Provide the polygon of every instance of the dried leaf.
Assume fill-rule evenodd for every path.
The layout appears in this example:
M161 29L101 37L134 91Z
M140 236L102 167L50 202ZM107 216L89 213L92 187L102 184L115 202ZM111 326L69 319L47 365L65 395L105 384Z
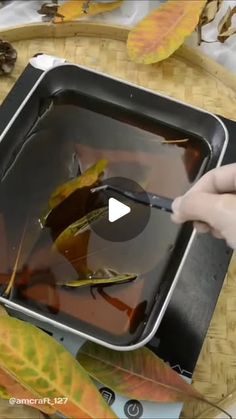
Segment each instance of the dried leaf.
M200 17L199 26L203 26L211 22L215 19L216 15L220 9L220 8L222 4L223 0L208 0L204 8Z
M50 3L48 2L41 5L41 8L36 12L39 14L43 15L43 18L49 21L56 17L61 18L62 20L63 16L58 13L58 6L59 8L57 1L53 1Z
M59 403L53 406L46 403L35 406L46 413L50 413L56 410L67 417L74 418L115 418L115 415L103 399L83 368L79 365L71 354L66 349L47 334L41 330L30 324L9 316L9 317L2 316L0 319L0 382L12 396L21 399L35 398L36 399L48 398L53 402L57 397L61 398L66 401L61 404ZM67 402L64 398L68 398Z
M228 30L231 25L232 18L235 12L236 7L235 7L232 9L229 7L225 15L223 16L218 25L218 29L220 34L225 31Z
M169 0L152 12L143 20L129 33L127 45L130 58L138 63L149 64L161 61L167 58L182 45L186 37L190 35L198 24L199 18L206 1L207 0L191 0L185 1L173 0Z
M100 160L100 161L87 170L81 175L74 179L64 184L59 186L52 194L50 199L49 204L50 209L52 209L56 206L63 201L76 190L85 187L92 186L97 183L99 179L103 174L107 166L107 160Z
M144 347L135 351L123 352L119 352L106 348L100 346L92 342L87 342L82 347L77 354L77 358L80 363L91 376L96 380L120 394L131 399L144 400L152 402L172 402L187 401L194 399L213 405L212 403L207 400L191 385L184 380L173 370L152 352L148 349ZM218 406L214 406L219 410L225 413L228 417L232 419L230 415Z
M99 3L91 1L81 0L73 0L65 3L61 5L58 9L58 13L63 16L63 18L55 17L54 23L58 23L70 21L83 17L96 15L102 13L115 10L121 6L123 0L118 0L114 2L103 3Z
M235 35L236 33L236 26L235 28L231 28L225 32L220 35L219 35L217 39L220 41L218 42L224 43L227 39L233 35Z
M17 52L12 45L8 42L0 39L0 75L9 74L11 73L14 68L17 58Z
M110 278L95 278L83 279L75 281L67 282L69 283L61 284L70 287L76 287L93 286L104 285L102 286L109 285L123 283L128 282L137 278L137 275L133 274L122 274L124 275L120 275L114 276Z
M220 9L223 0L208 0L202 12L198 25L198 44L200 45L203 40L202 39L202 27L207 24L213 21L215 18L217 14Z
M225 15L223 16L218 25L218 28L219 34L217 38L219 42L223 43L232 35L236 33L236 28L231 28L232 20L233 17L236 12L236 7L232 8L228 8L228 9Z

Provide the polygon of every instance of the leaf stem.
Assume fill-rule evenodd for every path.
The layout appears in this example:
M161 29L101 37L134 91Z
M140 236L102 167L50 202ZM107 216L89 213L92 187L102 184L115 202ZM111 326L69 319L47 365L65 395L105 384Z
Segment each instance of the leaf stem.
M14 265L10 280L6 289L4 293L4 296L8 296L14 284L15 279L18 267L19 261L21 254L23 244L25 236L26 231L27 221L24 227L18 250L17 253L16 259Z
M160 143L163 144L172 144L185 143L189 141L189 139L180 139L176 140L164 140Z

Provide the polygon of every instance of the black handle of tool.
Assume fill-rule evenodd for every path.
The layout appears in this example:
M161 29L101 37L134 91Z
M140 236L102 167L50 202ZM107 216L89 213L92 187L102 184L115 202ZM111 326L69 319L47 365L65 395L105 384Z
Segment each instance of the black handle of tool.
M172 213L172 206L173 200L169 198L164 197L152 194L148 194L148 195L150 202L150 206L156 208Z
M119 194L138 203L172 213L172 204L173 200L169 198L163 197L155 194L149 193L143 193L127 191L120 188L112 185L107 184L99 187L96 187L92 189L91 190L92 193L101 191L110 190Z

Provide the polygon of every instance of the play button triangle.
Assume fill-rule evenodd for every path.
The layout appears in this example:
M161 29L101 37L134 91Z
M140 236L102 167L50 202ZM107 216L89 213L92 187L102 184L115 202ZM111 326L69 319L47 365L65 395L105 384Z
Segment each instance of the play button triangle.
M109 200L108 215L109 222L113 223L131 212L131 208L120 201L114 198L110 198Z

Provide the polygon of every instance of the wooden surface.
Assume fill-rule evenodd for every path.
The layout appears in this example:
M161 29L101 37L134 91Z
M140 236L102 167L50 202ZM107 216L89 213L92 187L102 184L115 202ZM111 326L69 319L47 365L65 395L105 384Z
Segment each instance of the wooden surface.
M169 59L159 64L148 66L136 64L130 61L127 55L125 42L128 34L128 29L95 24L88 24L76 22L62 25L40 24L0 32L0 38L7 39L13 43L18 52L18 60L14 71L11 76L0 78L0 101L2 101L17 79L30 59L35 53L42 52L62 57L72 62L84 65L162 93L164 93L214 113L236 120L236 77L220 66L197 52L187 47L183 47ZM212 401L216 402L226 397L225 405L228 394L236 390L236 258L231 264L209 331L202 350L194 376L194 386ZM184 407L183 417L196 418L205 411L206 406L194 403ZM210 412L211 416L200 417L214 417L214 412Z

